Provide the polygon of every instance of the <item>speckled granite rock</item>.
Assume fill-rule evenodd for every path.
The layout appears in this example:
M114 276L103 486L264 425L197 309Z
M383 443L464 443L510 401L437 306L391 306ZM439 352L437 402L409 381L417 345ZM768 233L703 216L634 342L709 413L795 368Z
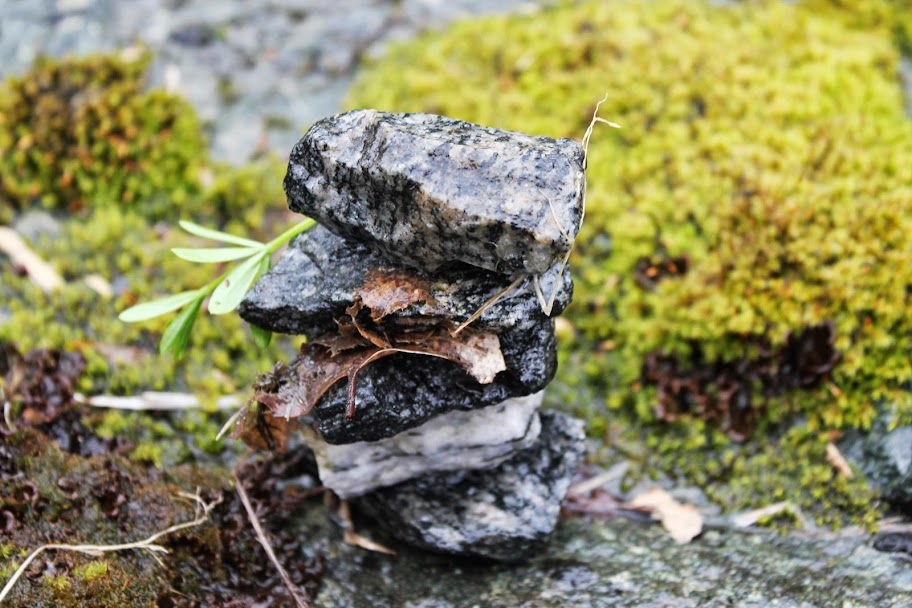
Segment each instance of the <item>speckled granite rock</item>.
M883 497L895 507L912 515L912 426L901 426L892 430L887 429L888 416L882 415L877 417L871 430L865 434L855 431L846 434L839 446L845 456L860 467L869 483L881 491Z
M367 110L358 110L328 117L315 123L292 151L285 187L291 209L316 219L336 233L368 244L401 263L430 271L456 261L510 275L544 273L564 257L578 231L581 220L585 184L582 149L575 140L538 137L494 129L429 114L396 114Z
M433 418L424 424L389 438L373 442L360 442L338 446L326 443L314 429L305 428L305 442L315 454L322 483L342 498L351 498L381 487L393 485L419 475L435 472L491 468L511 457L518 451L530 447L537 439L541 429L538 410L544 396L540 392L533 395L511 399L479 410L450 412Z
M395 435L448 411L476 409L501 402L509 398L533 394L543 389L555 374L557 364L553 320L544 319L527 328L511 330L500 335L500 343L507 369L499 373L491 384L480 384L468 375L456 364L439 358L408 354L395 354L369 364L359 372L357 380L355 417L349 420L345 415L348 398L348 385L341 381L328 390L317 404L311 415L322 437L330 444L342 444L360 441L374 441Z
M432 275L393 264L364 245L337 236L322 226L318 226L296 238L271 270L257 281L240 306L239 312L246 321L275 332L314 336L335 328L335 322L353 302L356 292L369 282L373 272L393 272L413 277L416 283L425 284L433 302L421 301L387 318L427 315L446 318L458 324L469 317L491 297L508 287L513 280L508 277L462 264ZM526 279L473 322L474 327L496 330L528 325L544 318L530 279ZM560 278L560 284L550 316L556 316L565 309L572 297L572 280L569 270L565 269ZM552 287L549 282L546 291L550 294Z
M569 487L573 473L584 452L584 433L581 421L553 412L541 412L541 433L535 445L521 452L494 469L431 474L394 486L376 491L357 499L356 505L375 519L393 536L410 544L435 551L507 561L521 561L532 557L541 549L557 523L561 503Z

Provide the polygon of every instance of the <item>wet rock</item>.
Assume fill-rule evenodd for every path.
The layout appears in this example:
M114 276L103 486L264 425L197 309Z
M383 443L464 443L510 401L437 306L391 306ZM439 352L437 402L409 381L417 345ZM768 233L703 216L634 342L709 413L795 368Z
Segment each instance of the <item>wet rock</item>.
M471 410L495 404L510 398L530 395L543 389L554 376L557 365L553 319L543 319L526 328L519 328L502 333L500 341L506 367L490 384L480 384L467 374L455 363L435 357L398 353L370 363L357 374L355 418L348 419L345 414L348 401L348 384L340 381L325 393L311 414L324 440L331 444L344 444L359 441L374 441L392 436L419 425L442 413L458 410Z
M491 468L533 444L540 434L539 409L543 396L541 392L530 396L511 399L479 410L450 412L433 418L424 424L389 438L373 442L360 442L338 446L325 443L313 429L304 428L306 444L315 452L322 483L342 498L348 498L432 472Z
M290 209L315 218L338 234L366 243L404 264L431 271L455 261L510 275L543 273L563 259L580 227L585 183L582 148L572 140L537 137L485 127L429 114L396 114L361 109L318 120L293 149L285 182Z
M584 452L583 422L555 412L541 412L541 433L535 445L521 452L494 469L431 474L363 496L355 502L359 507L379 522L395 537L408 543L434 551L487 558L502 561L521 561L532 557L541 550L557 523L561 503L569 487L573 473Z
M844 437L839 446L845 456L860 467L869 483L881 491L883 498L898 508L912 514L912 426L903 426L888 431L888 415L880 415L876 419L869 433L850 432Z
M352 305L356 293L378 272L396 273L426 287L432 301L420 301L395 314L398 318L426 315L450 319L457 324L467 319L490 298L510 286L512 278L462 264L432 275L393 264L364 245L337 236L322 226L318 226L296 238L271 270L257 281L240 306L239 312L246 321L275 332L313 336L335 329L335 320L345 315L345 309ZM490 307L472 323L474 327L494 330L521 326L544 319L531 279L527 278ZM561 276L551 315L556 316L566 308L572 298L572 282L569 270L565 269ZM549 295L555 285L543 279L543 290Z

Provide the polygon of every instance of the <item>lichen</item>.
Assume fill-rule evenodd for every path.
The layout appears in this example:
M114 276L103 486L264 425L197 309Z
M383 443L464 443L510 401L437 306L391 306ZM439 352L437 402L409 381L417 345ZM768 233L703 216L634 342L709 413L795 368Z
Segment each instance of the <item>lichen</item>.
M912 421L912 371L908 343L912 330L912 266L912 130L896 75L908 19L905 2L756 2L717 7L701 2L658 0L558 6L534 15L472 20L394 47L355 82L348 106L439 113L498 127L557 137L580 137L591 119L595 101L608 91L599 115L623 125L619 131L597 125L589 151L587 213L573 260L576 300L569 310L555 402L562 400L588 416L591 431L618 449L626 436L642 444L640 474L661 470L701 481L709 494L729 508L763 504L787 495L827 524L837 525L847 516L870 523L875 503L860 480L845 481L823 459L823 447L844 428L869 426L882 403L895 420ZM756 421L750 441L738 446L715 424L687 416L673 422L658 421L656 388L643 380L644 363L651 354L671 355L685 367L706 364L733 365L758 358L758 344L775 351L800 331L831 323L840 360L834 369L812 385L772 395L749 385ZM686 271L666 272L652 285L637 280L638 268L674 259L687 259Z

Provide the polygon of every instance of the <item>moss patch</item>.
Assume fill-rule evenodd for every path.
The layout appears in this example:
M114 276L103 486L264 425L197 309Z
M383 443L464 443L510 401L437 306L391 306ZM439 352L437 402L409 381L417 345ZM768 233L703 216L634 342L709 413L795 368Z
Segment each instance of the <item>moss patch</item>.
M640 445L642 472L665 470L699 480L713 496L731 509L789 498L813 510L819 521L837 525L846 515L871 521L873 504L861 482L839 479L822 458L824 444L841 428L869 426L882 402L898 420L912 421L912 396L903 386L912 380L910 356L912 269L912 130L896 75L903 22L902 2L757 2L717 8L701 2L657 0L562 6L535 16L501 17L463 23L394 48L355 83L348 106L434 112L499 127L552 136L581 137L590 119L596 99L609 92L599 114L624 126L620 131L597 128L589 152L587 215L573 262L577 288L562 356L559 399L587 414L594 434L608 433L611 446ZM658 389L643 377L648 356L672 356L683 369L735 366L786 346L791 335L831 322L840 359L834 370L800 389L772 395L748 378L742 384L754 422L752 441L735 446L720 425L686 415L674 423L657 420ZM580 385L597 391L600 401L580 403ZM686 258L686 268L671 272L662 264ZM641 279L651 266L657 279L651 285ZM772 373L782 372L786 362L774 359Z
M134 303L201 286L213 278L218 269L183 261L170 254L171 247L206 245L176 228L181 218L254 238L269 239L295 219L286 212L281 183L285 164L269 157L240 169L211 162L196 113L185 101L159 90L147 90L143 82L149 56L140 54L38 61L33 71L9 80L0 90L0 223L12 222L33 209L48 208L60 223L60 233L41 236L29 244L65 278L66 287L46 295L8 263L0 265L0 341L13 341L22 352L38 347L81 351L88 363L78 389L82 392L128 394L143 390L177 390L194 392L210 403L214 397L245 390L258 373L293 349L288 339L277 339L269 349L259 351L250 339L248 327L234 314L218 318L200 315L185 360L177 361L158 355L157 344L171 316L136 324L122 324L116 314ZM181 439L164 437L160 429L173 422L198 435L196 444L215 451L212 439L223 417L194 414L151 423L146 418L130 416L129 439L138 443L136 456L161 463L190 452ZM114 296L100 295L85 281L95 274L109 284Z

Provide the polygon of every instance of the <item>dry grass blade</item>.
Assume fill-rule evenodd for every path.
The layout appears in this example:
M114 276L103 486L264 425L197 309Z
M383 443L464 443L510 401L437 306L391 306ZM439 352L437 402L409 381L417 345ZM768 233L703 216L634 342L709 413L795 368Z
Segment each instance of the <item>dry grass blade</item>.
M375 542L357 533L354 529L354 525L351 516L349 503L343 500L340 504L339 509L339 515L343 525L343 539L345 543L354 546L370 551L390 555L396 555L395 551L385 546Z
M461 332L479 317L489 308L505 296L514 290L526 277L526 275L520 275L509 285L496 293L486 301L467 319L451 332L451 336L456 336Z
M280 575L287 588L291 594L298 608L313 608L310 600L294 585L286 571L278 559L264 531L240 479L235 471L233 474L236 490L248 515L248 518L255 531L258 540L263 547L272 563Z
M142 540L134 542L114 545L107 545L85 544L81 545L61 544L47 544L39 547L26 557L0 592L0 603L4 600L28 567L41 553L50 550L74 551L96 557L105 553L139 549L149 551L161 565L156 553L168 553L167 549L161 545L155 544L158 539L181 530L198 526L208 521L210 511L221 502L221 497L207 504L198 494L192 494L181 492L178 496L194 501L197 507L196 516L193 520L173 525Z
M850 465L838 448L833 442L828 442L826 448L826 459L839 475L848 479L853 479L853 473Z

